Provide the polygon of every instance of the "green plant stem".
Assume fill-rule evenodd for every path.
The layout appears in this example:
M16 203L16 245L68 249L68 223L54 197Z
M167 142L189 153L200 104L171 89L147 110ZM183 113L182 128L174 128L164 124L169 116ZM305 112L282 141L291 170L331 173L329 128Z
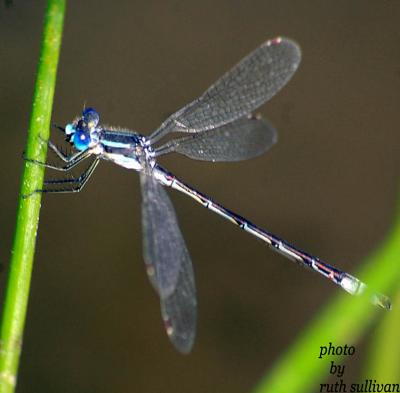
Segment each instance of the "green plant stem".
M25 162L23 172L15 233L0 331L0 393L6 393L13 392L16 384L18 367L22 344L23 332L26 316L37 231L38 227L41 198L41 194L34 194L26 198L22 196L31 194L35 190L43 187L44 167ZM48 0L37 77L35 87L27 144L25 152L28 157L42 161L46 161L47 145L43 141L49 139L49 132L53 100L65 9L65 0Z
M400 324L400 307L394 307L393 311L384 316L373 335L369 344L369 355L366 362L364 372L364 379L376 379L378 383L398 383L400 379L400 344L399 340ZM398 284L397 292L393 298L394 304L400 304L400 285Z
M286 353L282 355L270 372L265 375L256 388L253 393L281 393L293 392L300 393L305 392L320 391L320 384L325 382L323 377L328 374L330 369L330 361L336 361L340 357L331 357L319 358L320 346L328 346L330 341L333 345L350 345L356 342L367 330L371 323L376 317L384 315L387 311L375 308L368 303L365 298L353 297L341 292L315 319L299 336L297 340ZM398 285L400 278L400 205L396 217L396 221L387 239L377 251L366 262L358 276L371 287L379 289L383 293L390 294ZM398 308L398 304L393 305Z

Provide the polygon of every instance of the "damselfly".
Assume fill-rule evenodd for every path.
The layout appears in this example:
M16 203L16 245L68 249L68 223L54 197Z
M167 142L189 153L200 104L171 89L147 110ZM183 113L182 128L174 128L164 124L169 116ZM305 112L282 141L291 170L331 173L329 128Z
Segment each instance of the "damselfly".
M79 177L45 181L46 188L31 193L53 193L80 192L102 158L140 173L142 201L143 252L148 276L160 298L162 316L167 334L176 348L183 353L190 352L194 341L196 328L196 299L194 278L191 260L177 221L173 206L163 187L170 187L183 193L264 242L274 250L286 257L325 276L351 294L360 294L366 291L366 285L355 277L325 263L318 258L304 252L280 238L256 226L244 218L225 208L185 183L157 163L157 158L171 152L182 154L193 159L209 161L238 161L258 156L270 148L276 141L276 131L266 120L250 114L256 109L276 94L290 79L300 63L301 53L297 44L283 37L267 41L246 57L216 82L201 96L166 119L159 128L147 137L133 131L101 126L98 112L92 108L83 109L82 115L64 128L58 126L77 152L69 155L64 154L49 140L48 145L65 164L58 166L47 164L31 159L26 160L57 170L67 172L86 159L92 157L91 163ZM384 295L373 293L371 297L373 303L389 309L391 301ZM184 137L174 136L164 143L159 141L172 133L186 133Z

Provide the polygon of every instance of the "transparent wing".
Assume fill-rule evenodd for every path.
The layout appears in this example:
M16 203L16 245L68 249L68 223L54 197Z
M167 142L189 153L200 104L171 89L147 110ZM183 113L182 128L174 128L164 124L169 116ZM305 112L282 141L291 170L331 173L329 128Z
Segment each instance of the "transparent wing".
M261 155L275 144L277 140L277 134L275 129L264 119L255 117L245 117L217 128L170 141L154 150L155 157L172 152L180 153L194 159L208 161L238 161L252 158Z
M169 117L149 138L152 144L171 131L195 133L218 127L242 117L253 111L275 95L289 80L296 70L300 62L301 56L300 47L294 42L285 38L278 38L267 41L242 60L215 83L200 97Z
M171 341L179 351L186 353L190 351L194 341L196 329L196 299L194 277L191 260L179 227L173 206L165 190L151 177L141 173L142 207L142 221L144 257L149 278L160 297L162 315L166 331Z

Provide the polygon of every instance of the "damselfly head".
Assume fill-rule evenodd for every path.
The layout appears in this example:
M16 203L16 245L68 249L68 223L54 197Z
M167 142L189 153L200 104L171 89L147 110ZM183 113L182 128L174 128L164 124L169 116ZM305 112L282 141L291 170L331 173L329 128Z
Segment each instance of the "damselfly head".
M83 151L89 148L91 148L98 144L99 140L99 136L100 128L96 128L99 122L99 115L97 111L92 108L85 108L82 113L82 116L76 120L72 123L66 125L65 129L65 133L69 142L72 143L77 150Z
M95 129L98 124L100 119L99 116L98 112L94 109L89 107L90 108L85 108L82 113L82 119L89 129Z

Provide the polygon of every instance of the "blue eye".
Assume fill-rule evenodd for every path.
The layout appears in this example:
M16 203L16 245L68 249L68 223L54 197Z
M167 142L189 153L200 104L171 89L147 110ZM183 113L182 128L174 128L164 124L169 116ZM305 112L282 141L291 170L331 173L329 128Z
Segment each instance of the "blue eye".
M98 112L94 109L89 107L89 108L84 109L82 113L82 117L83 117L85 122L89 125L90 128L95 127L96 127L99 122L99 116Z
M77 130L76 130L71 139L76 149L82 151L87 149L88 148L91 141L90 133L86 131L79 129Z

